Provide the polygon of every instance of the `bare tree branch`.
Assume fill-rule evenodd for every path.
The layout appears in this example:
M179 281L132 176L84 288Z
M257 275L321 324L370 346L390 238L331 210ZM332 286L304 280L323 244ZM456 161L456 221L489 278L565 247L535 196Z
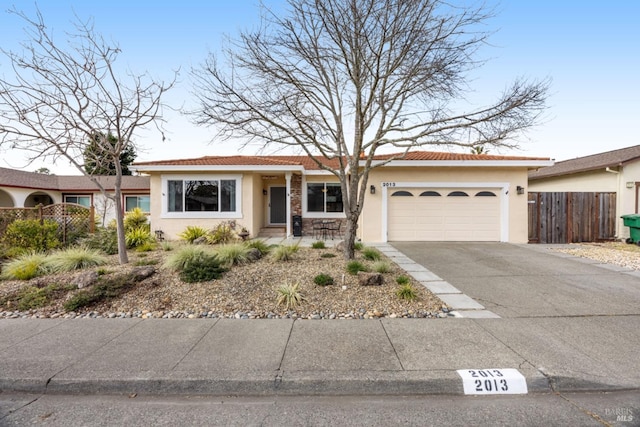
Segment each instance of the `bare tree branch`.
M476 58L479 48L486 44L489 32L478 30L493 14L482 7L458 7L440 0L289 0L290 15L281 18L265 9L263 24L259 29L240 33L224 52L222 64L213 54L192 73L199 108L192 113L197 124L217 126L221 138L237 137L264 147L277 145L298 147L314 159L321 168L329 170L341 179L347 219L347 256L353 256L352 246L370 169L381 164L372 160L376 153L386 147L399 149L404 156L411 148L431 146L472 146L516 147L518 135L537 123L544 110L549 82L517 80L491 105L470 111L453 111L457 101L464 100L469 72L484 63ZM324 165L324 157L341 159L340 167L334 170ZM366 167L357 167L361 153L365 153Z
M131 73L122 78L115 64L120 52L119 46L108 43L94 31L92 23L78 20L73 33L67 33L64 41L55 40L53 32L48 29L40 12L33 19L14 8L10 13L22 19L27 24L26 33L28 40L22 44L23 52L0 50L12 68L10 76L0 76L0 146L24 150L32 161L36 159L67 160L90 179L104 195L115 202L118 231L120 262L127 262L124 234L121 192L122 169L119 161L122 154L134 146L133 137L138 129L162 122L162 95L174 86L176 74L169 83L155 81L145 74L136 75ZM97 151L107 158L92 160L116 165L115 192L111 195L96 178L85 169L83 154L92 143Z

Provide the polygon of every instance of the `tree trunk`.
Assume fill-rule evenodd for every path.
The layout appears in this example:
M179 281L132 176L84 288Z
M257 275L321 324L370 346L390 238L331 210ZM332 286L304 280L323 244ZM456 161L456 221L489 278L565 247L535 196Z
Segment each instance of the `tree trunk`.
M358 225L358 215L353 213L348 213L346 220L344 247L343 252L345 259L353 259L354 257L355 251L354 247Z

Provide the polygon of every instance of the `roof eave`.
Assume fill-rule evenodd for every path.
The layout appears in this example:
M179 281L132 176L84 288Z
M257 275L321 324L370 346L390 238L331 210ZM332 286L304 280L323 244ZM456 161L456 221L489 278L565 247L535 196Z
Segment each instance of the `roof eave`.
M305 167L293 165L292 166L276 165L151 165L147 166L143 165L134 166L128 167L131 171L139 173L160 172L214 172L237 171L254 171L277 172L303 172Z

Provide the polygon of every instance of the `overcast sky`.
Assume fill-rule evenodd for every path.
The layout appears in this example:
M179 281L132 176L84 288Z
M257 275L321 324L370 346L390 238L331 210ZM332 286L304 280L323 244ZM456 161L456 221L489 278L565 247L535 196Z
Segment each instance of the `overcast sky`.
M553 79L546 121L521 138L521 151L502 151L493 153L548 157L561 160L639 144L640 100L640 1L631 0L589 1L567 0L539 0L533 1L505 0L497 6L498 16L488 23L497 32L490 40L493 46L481 52L490 61L477 72L472 87L478 91L470 96L477 101L492 102L504 87L519 76ZM96 31L118 43L123 51L119 60L135 72L149 71L156 79L169 78L172 70L180 69L180 83L164 100L174 107L189 107L192 101L187 71L205 59L209 51L218 49L225 34L236 35L239 29L251 27L259 21L258 0L211 1L183 0L176 2L139 1L41 0L39 6L47 25L60 35L71 28L74 13L83 19L94 17ZM198 128L181 115L166 111L168 139L162 143L159 133L151 130L140 133L135 141L144 149L138 153L138 161L234 154L238 152L238 143L210 143L214 133L208 128ZM13 50L24 40L23 23L15 16L3 12L15 4L31 16L35 9L33 1L0 0L0 41L2 48ZM79 173L63 162L55 165L40 163L26 165L20 152L0 148L0 166L31 170L44 166L59 174ZM264 0L265 4L277 11L284 10L285 0ZM0 73L9 74L4 58L0 57ZM240 154L255 154L249 148Z

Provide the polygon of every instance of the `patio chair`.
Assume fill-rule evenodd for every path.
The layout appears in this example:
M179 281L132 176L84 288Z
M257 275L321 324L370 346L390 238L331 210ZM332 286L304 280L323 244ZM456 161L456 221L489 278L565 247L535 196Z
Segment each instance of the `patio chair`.
M320 238L325 232L325 229L323 221L318 219L314 219L313 221L312 219L312 226L313 238L316 239Z
M332 240L333 240L336 234L340 237L340 232L342 223L342 219L337 219L332 221L331 221L326 224L328 232Z

